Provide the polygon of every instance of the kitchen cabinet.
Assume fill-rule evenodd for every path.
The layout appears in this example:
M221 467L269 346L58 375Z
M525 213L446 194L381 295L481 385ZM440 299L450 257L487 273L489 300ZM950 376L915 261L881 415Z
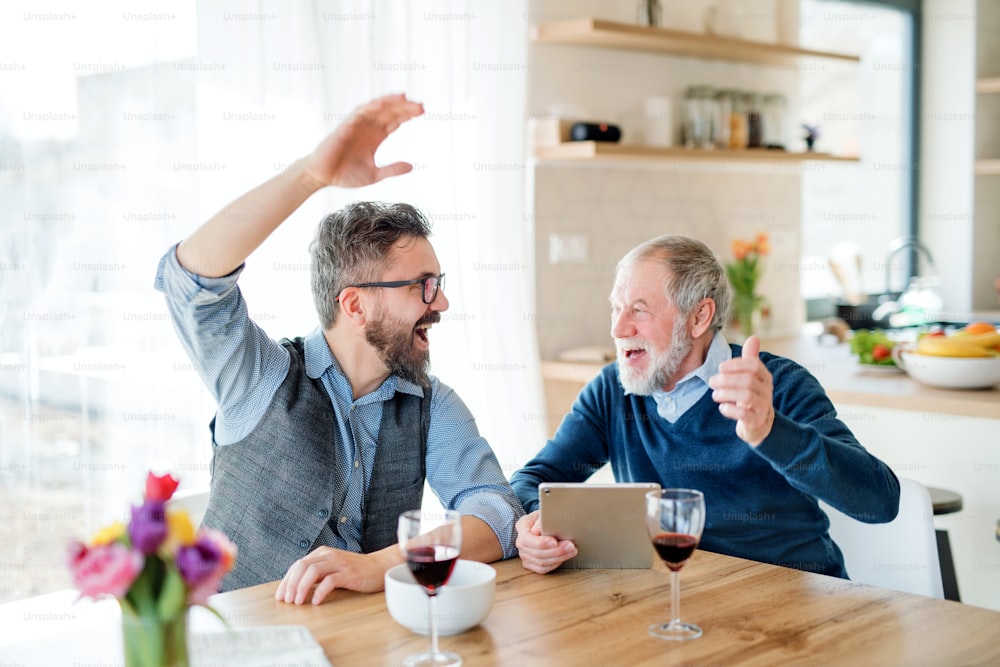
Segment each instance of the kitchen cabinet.
M570 20L538 24L533 31L534 43L629 50L787 68L799 68L807 60L834 61L853 64L861 62L859 56L797 47L627 24L594 18L583 17ZM680 148L656 148L647 146L587 141L535 147L535 157L544 160L645 161L781 162L822 161L858 162L857 156L839 156L818 152L790 152L761 149L735 150L704 150Z

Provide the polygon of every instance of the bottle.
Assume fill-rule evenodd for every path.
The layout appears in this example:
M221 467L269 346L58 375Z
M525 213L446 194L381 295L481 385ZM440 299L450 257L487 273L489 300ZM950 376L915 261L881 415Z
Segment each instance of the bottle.
M730 129L729 138L729 149L746 149L748 144L745 94L738 91L733 91L731 96L732 104L729 119L729 125Z
M747 148L760 148L764 146L763 137L763 125L761 107L761 95L754 93L747 96L748 105L746 110L747 122Z

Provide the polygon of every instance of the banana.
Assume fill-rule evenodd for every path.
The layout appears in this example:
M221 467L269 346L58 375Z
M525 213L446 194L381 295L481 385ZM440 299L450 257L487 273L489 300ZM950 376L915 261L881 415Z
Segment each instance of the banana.
M967 341L986 348L996 348L1000 343L1000 332L993 332L991 333L969 334L961 338L962 342Z
M967 336L957 340L953 337L933 336L925 336L918 341L916 353L932 356L985 358L996 356L996 353L981 345L969 341Z

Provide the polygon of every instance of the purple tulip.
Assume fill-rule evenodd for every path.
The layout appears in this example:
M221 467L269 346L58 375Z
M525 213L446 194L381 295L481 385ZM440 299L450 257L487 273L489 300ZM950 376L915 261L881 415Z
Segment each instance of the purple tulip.
M216 571L222 558L222 551L212 540L205 536L199 536L194 545L179 547L176 558L176 565L188 587L195 587Z
M166 521L165 503L161 501L150 500L145 502L140 506L132 506L131 520L128 526L128 531L133 547L145 555L149 555L156 552L167 536L168 528Z

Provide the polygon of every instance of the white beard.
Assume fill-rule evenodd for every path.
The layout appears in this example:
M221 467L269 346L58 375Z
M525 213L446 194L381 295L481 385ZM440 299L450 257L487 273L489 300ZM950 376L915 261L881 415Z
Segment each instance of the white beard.
M648 342L640 338L616 339L619 379L626 393L641 396L649 396L658 390L662 390L675 376L693 346L693 340L681 322L674 326L669 349L658 351L653 349ZM649 362L644 370L630 368L625 363L625 348L643 348L649 357Z

